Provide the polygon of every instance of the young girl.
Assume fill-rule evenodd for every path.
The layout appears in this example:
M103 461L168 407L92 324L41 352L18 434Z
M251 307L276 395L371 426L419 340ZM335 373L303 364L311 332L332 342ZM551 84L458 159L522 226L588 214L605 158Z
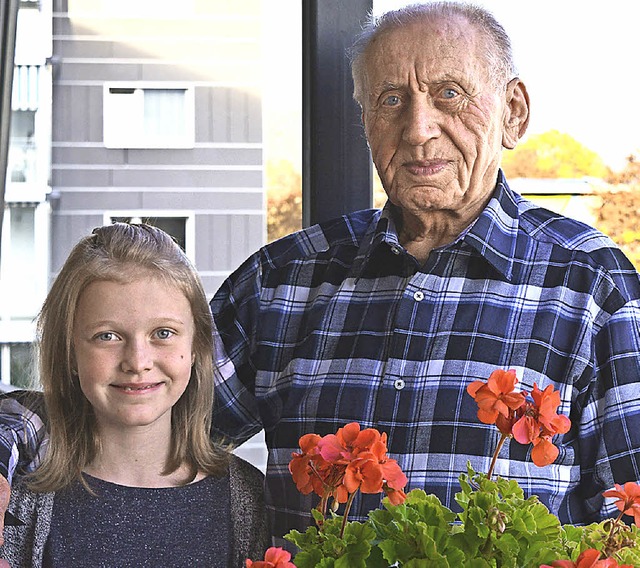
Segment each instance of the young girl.
M267 544L261 472L210 441L210 421L213 394L212 329L210 310L198 275L186 256L167 234L151 226L119 223L97 229L75 246L51 288L38 319L38 361L49 435L42 463L32 474L14 479L8 512L18 521L5 528L5 542L0 554L14 568L22 566L46 567L243 566L244 558L260 556Z

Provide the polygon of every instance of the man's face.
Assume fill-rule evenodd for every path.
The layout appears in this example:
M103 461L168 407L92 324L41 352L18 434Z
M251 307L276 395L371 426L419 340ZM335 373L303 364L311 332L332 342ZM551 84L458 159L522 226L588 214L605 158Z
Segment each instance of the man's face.
M464 19L449 20L433 20L386 32L373 41L365 55L365 75L363 109L363 120L374 163L390 200L405 212L420 216L435 210L465 217L465 211L476 211L485 204L495 185L502 147L503 126L507 110L505 102L506 84L497 87L490 82L482 54L483 40Z

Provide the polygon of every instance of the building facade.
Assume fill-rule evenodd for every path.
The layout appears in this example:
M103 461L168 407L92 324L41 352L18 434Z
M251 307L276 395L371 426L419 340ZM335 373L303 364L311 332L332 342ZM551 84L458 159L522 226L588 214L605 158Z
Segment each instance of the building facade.
M0 381L21 386L29 385L33 321L46 294L49 268L49 236L50 207L47 198L51 194L50 171L52 108L51 94L52 82L50 61L52 54L52 5L50 0L21 0L19 5L11 112L11 123L0 266Z
M10 154L0 277L0 339L2 382L23 385L28 377L29 346L33 338L33 320L53 278L76 241L97 226L117 220L144 220L166 229L180 242L200 273L210 297L229 273L266 240L261 88L261 1L193 0L38 0L21 2L18 24ZM34 99L20 91L22 83L38 89ZM20 50L21 42L35 42L27 53ZM38 20L38 42L34 41L34 21Z

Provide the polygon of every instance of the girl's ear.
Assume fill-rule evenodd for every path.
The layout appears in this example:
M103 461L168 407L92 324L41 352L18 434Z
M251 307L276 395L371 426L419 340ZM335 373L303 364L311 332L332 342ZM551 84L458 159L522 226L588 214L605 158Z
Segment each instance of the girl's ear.
M529 122L530 112L530 101L526 87L522 81L516 77L508 83L506 91L506 105L504 118L502 142L503 147L509 149L515 148L518 142L525 133Z

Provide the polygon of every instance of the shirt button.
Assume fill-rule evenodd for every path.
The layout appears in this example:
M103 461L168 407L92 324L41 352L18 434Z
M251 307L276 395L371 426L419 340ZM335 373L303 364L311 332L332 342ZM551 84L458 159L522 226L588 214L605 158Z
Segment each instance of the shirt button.
M424 293L421 291L416 291L413 296L415 301L419 302L423 300L424 298Z
M396 379L394 382L394 386L396 390L402 390L405 386L405 381L402 379Z
M401 253L401 249L397 246L392 246L391 248L391 252L395 255L399 255Z

